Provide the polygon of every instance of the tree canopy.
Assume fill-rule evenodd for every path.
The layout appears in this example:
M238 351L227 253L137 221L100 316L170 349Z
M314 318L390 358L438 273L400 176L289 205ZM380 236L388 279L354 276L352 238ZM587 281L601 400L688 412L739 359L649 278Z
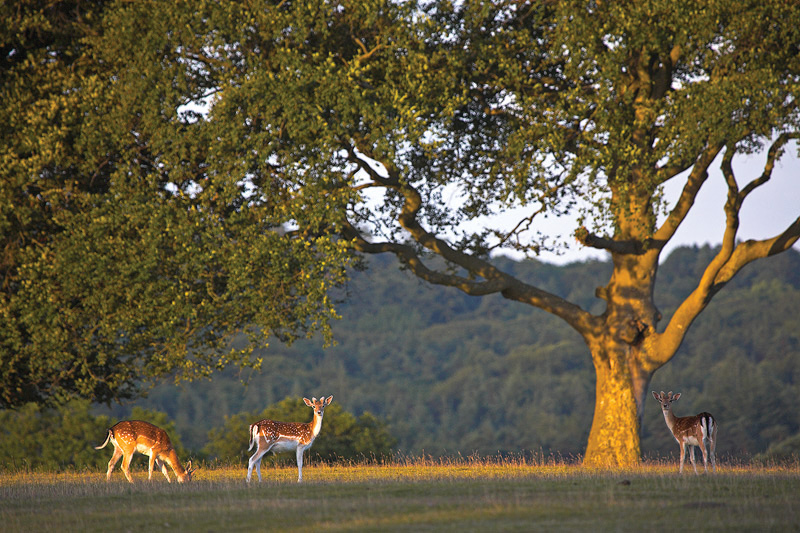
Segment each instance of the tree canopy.
M305 223L304 207L287 196L278 214L257 195L249 199L248 161L225 157L239 170L214 164L215 152L227 150L206 127L211 125L185 106L213 89L199 72L180 72L191 43L178 44L193 34L173 33L171 23L182 29L194 19L190 6L101 2L27 2L2 6L3 23L0 93L5 104L0 114L1 199L0 232L3 247L0 340L1 407L17 407L29 401L59 403L75 396L101 401L134 397L147 380L166 375L189 380L231 363L258 365L248 350L265 344L268 334L287 341L326 327L334 312L326 290L343 280L344 242L308 229L290 239L280 230L285 214ZM250 333L250 346L231 349L230 336L243 331ZM171 10L168 18L150 17L152 8Z
M624 465L638 462L641 418L650 378L674 355L696 317L741 268L751 261L789 249L800 235L800 217L773 238L739 243L739 212L750 194L769 180L776 161L798 136L799 6L777 0L711 3L546 1L430 2L286 0L239 3L108 2L83 8L66 3L7 12L24 19L6 49L2 95L13 103L4 112L3 157L11 186L4 189L4 204L25 206L26 217L3 214L6 245L3 328L5 404L78 392L102 398L130 394L134 376L170 373L193 376L248 356L225 350L230 332L254 326L252 342L264 342L258 331L288 336L326 325L333 309L326 291L342 278L349 248L362 253L394 253L417 277L475 295L495 294L551 312L576 330L589 348L596 373L596 407L586 453L587 465ZM502 270L489 253L510 250L532 254L557 244L536 230L539 219L578 210L581 218L573 236L583 245L611 252L614 268L607 284L595 291L605 307L597 313ZM653 295L660 254L692 207L712 164L719 164L729 190L722 246L665 326ZM760 177L735 176L732 163L737 155L766 149L769 157ZM468 223L513 207L524 210L516 226L473 230ZM685 183L674 205L663 202L661 186L674 179Z

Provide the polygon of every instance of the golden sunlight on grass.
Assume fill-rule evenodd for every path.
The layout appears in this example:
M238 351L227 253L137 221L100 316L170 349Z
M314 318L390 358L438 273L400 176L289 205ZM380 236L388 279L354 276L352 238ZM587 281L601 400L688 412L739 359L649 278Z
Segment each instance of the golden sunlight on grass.
M304 483L340 484L349 483L394 483L430 481L508 480L529 478L550 479L562 479L596 477L612 478L628 476L647 477L679 476L677 463L660 461L643 462L639 466L624 468L592 468L555 460L535 460L483 458L432 459L415 457L389 463L359 464L312 464L304 466ZM800 462L782 465L754 466L747 464L718 464L716 474L710 471L707 475L743 476L800 475ZM199 469L194 480L208 482L243 482L246 472L246 466ZM261 471L265 483L296 484L297 470L293 465L265 466ZM690 464L682 477L695 476ZM705 475L701 463L697 468L701 476Z
M328 483L358 483L410 481L511 479L532 477L545 478L562 478L596 476L662 476L678 474L678 466L675 462L647 461L635 467L621 468L597 468L551 459L480 458L466 457L435 459L427 457L412 457L385 463L366 463L306 464L304 471L308 469L309 475L305 482ZM0 472L0 486L27 485L44 485L105 483L105 472L92 471L42 472L17 471L13 472ZM800 475L800 463L793 463L757 466L742 463L718 465L717 474L734 475ZM210 483L244 481L247 466L201 466L194 475L194 481ZM262 471L265 483L296 483L297 469L292 465L272 466L264 464ZM146 468L139 464L131 468L136 483L148 483ZM112 475L111 483L124 482L124 477L117 469ZM160 472L153 472L153 483L167 483ZM689 463L683 476L695 475ZM697 472L704 474L701 463ZM171 474L173 485L175 480Z
M675 462L649 462L629 469L592 469L554 460L489 459L463 458L443 460L412 458L384 464L308 464L304 470L304 482L296 483L296 466L269 466L262 469L263 482L245 483L245 466L200 468L191 484L167 483L160 473L150 482L140 465L133 473L135 484L129 484L121 473L114 472L111 482L106 482L104 472L33 473L29 472L0 473L0 523L3 531L28 533L33 522L41 530L76 531L136 531L159 530L196 531L293 530L336 531L401 531L546 530L575 531L598 530L633 531L673 528L676 515L694 531L715 530L750 530L795 531L800 519L800 468L794 464L764 468L746 465L721 465L715 474L678 473Z

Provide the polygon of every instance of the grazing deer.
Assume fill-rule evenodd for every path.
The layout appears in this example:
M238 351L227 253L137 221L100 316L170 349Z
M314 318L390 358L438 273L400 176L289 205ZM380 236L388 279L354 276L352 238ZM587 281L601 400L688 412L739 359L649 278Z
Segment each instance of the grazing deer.
M298 482L302 482L303 452L311 447L321 428L324 410L333 400L333 395L325 399L312 399L302 398L306 405L313 408L314 412L312 421L308 423L289 423L263 419L249 427L250 438L248 452L257 441L258 445L256 452L250 457L246 481L250 482L253 468L255 467L260 483L262 479L260 469L261 460L266 453L271 451L275 454L282 452L295 451L298 469Z
M671 390L667 395L662 391L660 395L653 391L654 398L660 403L666 423L680 447L680 470L682 474L684 463L686 446L690 446L690 458L696 474L697 470L695 460L694 447L699 446L702 450L705 471L708 471L707 463L709 452L714 472L716 471L715 452L718 426L713 416L707 412L703 412L694 416L682 417L676 417L671 408L671 403L680 399L681 393L673 394ZM710 452L706 451L706 440L709 444Z
M108 429L108 435L106 441L95 449L103 449L110 441L114 446L114 453L108 464L107 481L111 478L112 471L121 457L123 458L122 469L128 481L134 483L128 469L134 453L138 452L149 456L149 463L148 480L152 479L154 464L161 470L168 482L171 482L166 465L167 464L172 468L179 483L191 481L192 475L196 468L192 469L190 460L185 470L182 466L167 434L163 429L144 421L133 420L120 422Z

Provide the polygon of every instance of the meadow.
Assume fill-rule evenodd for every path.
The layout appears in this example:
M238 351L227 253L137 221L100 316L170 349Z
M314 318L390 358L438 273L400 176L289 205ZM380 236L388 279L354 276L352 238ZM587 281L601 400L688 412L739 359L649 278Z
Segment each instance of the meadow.
M264 482L245 484L245 467L216 467L200 469L191 484L168 484L160 473L148 483L146 470L137 469L131 486L117 470L109 483L104 472L45 473L41 472L0 473L0 530L5 532L52 531L186 531L209 532L240 531L627 531L660 530L721 531L800 531L800 465L768 467L720 466L715 474L678 473L675 464L651 463L630 470L588 470L576 465L556 462L463 459L438 461L415 459L384 464L306 465L303 484L296 483L296 467L263 465Z

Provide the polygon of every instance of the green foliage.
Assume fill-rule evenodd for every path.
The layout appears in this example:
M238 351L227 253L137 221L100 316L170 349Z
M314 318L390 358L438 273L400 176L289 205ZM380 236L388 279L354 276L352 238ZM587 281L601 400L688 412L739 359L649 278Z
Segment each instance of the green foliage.
M108 429L115 424L107 415L94 415L87 400L74 400L55 408L46 408L30 402L18 410L0 410L0 469L9 470L63 471L69 469L105 470L113 451L113 445L109 444L100 451L93 449L105 441ZM165 430L181 461L185 462L189 453L183 446L175 424L165 413L139 407L133 407L130 419L147 421ZM147 459L135 454L132 465L146 464Z
M390 258L374 257L365 272L354 273L348 288L351 300L339 308L344 318L333 327L338 344L324 350L311 340L264 353L264 370L243 375L225 372L210 382L179 388L165 382L138 404L170 412L181 434L194 450L206 445L208 431L217 428L212 440L232 435L229 448L212 455L246 459L247 425L261 418L261 413L249 413L249 405L277 403L288 395L297 398L316 390L334 394L335 401L326 412L320 440L336 430L330 411L336 405L351 413L371 412L386 422L386 430L398 439L396 449L408 454L535 453L570 455L582 454L594 407L593 370L588 350L576 333L555 318L523 305L510 305L499 297L476 298L424 284L396 267ZM800 416L792 401L800 392L800 318L794 310L800 298L800 254L793 250L766 262L754 264L742 272L697 320L677 356L654 377L651 388L684 392L675 409L678 416L710 411L720 423L719 456L748 458L800 433ZM509 262L503 267L523 279L538 278L547 289L565 295L598 284L610 267L608 263L590 262L557 267L532 261ZM686 279L694 279L713 250L705 248L678 248L662 265L656 299L665 315L673 311L671 304L685 297ZM641 431L644 456L676 457L677 449L655 401L648 398ZM311 410L303 405L286 420L309 421Z
M287 342L316 331L328 332L328 323L335 315L327 292L343 280L347 243L316 231L297 234L280 229L283 222L311 217L321 226L334 223L325 209L311 210L292 207L290 191L273 182L271 195L251 195L251 185L266 178L236 155L214 164L226 144L201 116L184 107L213 91L196 63L185 72L178 68L203 40L191 30L204 14L187 5L113 2L3 4L2 53L0 60L0 206L0 243L4 251L0 267L0 407L19 407L30 401L55 405L76 396L102 402L136 396L149 380L168 375L178 380L203 377L230 364L259 366L251 348L267 346L266 334ZM232 337L244 334L246 341L231 347Z
M0 410L0 469L16 471L22 469L60 471L70 468L104 469L110 456L106 449L102 452L95 450L94 446L102 444L111 425L108 416L92 416L88 400L76 400L55 409L44 408L35 404L28 404L17 410Z
M800 325L795 309L800 297L800 255L794 250L772 262L748 268L727 292L720 294L693 327L677 356L653 378L653 390L673 390L685 393L675 407L676 416L684 416L702 411L711 412L720 421L719 451L744 456L755 456L800 434L800 418L794 405L800 386ZM663 454L677 452L677 445L670 436L656 403L651 400L647 406L643 432L643 449ZM663 268L675 271L679 275L666 282L680 288L688 265L699 268L697 260L710 251L700 248L693 256L688 248L672 255ZM675 298L664 294L666 301Z
M365 412L357 418L334 402L325 409L322 429L309 454L324 461L378 459L390 456L397 441L389 434L385 424L369 412ZM248 425L263 419L269 419L290 422L308 422L313 414L300 398L287 398L282 401L263 410L250 413L242 413L225 417L225 424L221 427L211 429L208 435L209 441L204 450L205 453L224 462L245 463L255 450L246 450L249 440ZM266 459L273 461L286 458L276 458L271 454Z
M355 376L370 376L351 401L355 413L380 404L409 440L428 419L436 422L420 437L442 447L446 431L460 431L455 447L487 448L511 419L536 433L510 435L503 446L516 447L515 437L547 449L567 443L554 425L570 409L572 430L587 420L591 370L579 359L583 346L574 333L550 343L562 326L540 315L501 309L498 298L451 300L398 315L399 307L386 304L373 310L369 332L341 332L342 341L381 349L370 358L334 350L311 366L296 362L292 352L267 347L269 338L292 342L319 331L330 341L335 289L345 281L353 245L365 252L393 252L425 279L480 294L494 289L565 318L596 347L595 358L624 354L647 328L629 337L609 333L653 323L650 278L655 279L659 249L668 242L717 156L753 152L779 134L798 135L799 29L797 3L774 0L696 4L651 0L638 3L475 1L394 2L383 0L256 2L29 2L4 7L0 67L0 244L4 251L0 266L0 407L22 407L26 402L59 403L77 396L103 402L131 397L157 378L196 379L231 365L257 367L264 356L293 371L285 384L264 384L273 402L321 376L345 390ZM589 297L602 282L574 284L536 266L524 289L488 251L508 249L534 254L555 244L534 230L539 216L581 213L579 242L614 252L616 273L606 288L607 305ZM774 386L773 367L751 356L712 367L719 377ZM662 186L691 170L685 197L654 240ZM484 229L483 217L515 206L526 209L514 229ZM662 354L632 354L647 375L677 350L677 336ZM498 386L528 371L539 388L521 396ZM456 346L450 327L467 341L461 352L445 360L425 348ZM761 440L797 430L781 420L758 428ZM472 315L447 328L427 328L463 311ZM543 417L531 421L528 407L533 400L547 407ZM515 345L516 326L534 322L520 343ZM482 322L491 311L510 319L505 322ZM591 317L571 304L578 301L597 314ZM407 380L388 379L393 365ZM753 187L741 187L738 205ZM629 321L628 307L643 315Z
M800 432L792 437L773 443L763 452L759 453L754 456L754 462L758 464L792 463L796 463L800 457Z

